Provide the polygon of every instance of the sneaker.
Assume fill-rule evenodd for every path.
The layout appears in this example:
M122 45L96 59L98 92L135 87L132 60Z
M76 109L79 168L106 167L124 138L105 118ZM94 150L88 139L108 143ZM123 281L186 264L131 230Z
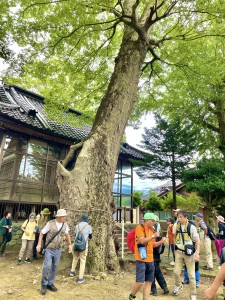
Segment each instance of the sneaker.
M180 286L176 287L175 288L173 292L173 296L174 294L175 296L179 294L179 292L183 289L183 285L181 283Z
M74 277L75 276L75 272L71 271L69 275L70 277Z
M31 263L31 262L30 258L26 258L25 261L27 263Z
M136 298L136 296L131 293L129 296L129 300L132 300Z
M45 295L46 294L46 290L47 286L43 285L42 284L41 289L40 291L41 295Z
M173 261L169 263L171 264L169 265L174 266L175 264L175 262Z
M155 296L157 296L157 290L152 290L150 294L150 295Z
M184 284L189 284L189 281L185 280L181 283Z
M78 281L76 282L80 283L84 283L85 281L85 279L83 278L78 278Z
M197 300L196 295L191 295L189 299L192 300Z
M213 268L207 266L203 266L203 269L206 270L213 270Z
M196 288L198 288L200 284L201 283L196 283Z
M23 262L21 261L23 260L19 259L18 258L17 265L19 265Z
M54 284L50 285L47 285L46 288L51 291L54 292L56 292L58 290L54 285Z
M164 291L163 294L168 294L169 292L168 287L166 287L165 289L164 287Z

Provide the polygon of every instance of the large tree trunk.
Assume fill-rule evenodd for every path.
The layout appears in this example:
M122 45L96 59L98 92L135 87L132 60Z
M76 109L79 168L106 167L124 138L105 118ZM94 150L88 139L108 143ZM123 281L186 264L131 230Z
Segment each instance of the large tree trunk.
M78 221L83 212L88 212L93 230L93 239L89 246L89 256L88 263L89 271L105 271L106 268L111 269L118 270L119 266L112 236L112 212L110 209L110 204L112 200L112 189L115 171L117 163L121 140L128 120L134 106L141 67L147 52L147 44L141 39L134 32L127 28L125 32L119 53L115 61L115 68L109 84L108 90L99 107L93 127L90 136L82 143L71 147L71 150L66 159L58 165L57 176L57 181L60 193L60 207L65 208L68 213L68 220L71 226ZM71 162L74 163L71 169Z

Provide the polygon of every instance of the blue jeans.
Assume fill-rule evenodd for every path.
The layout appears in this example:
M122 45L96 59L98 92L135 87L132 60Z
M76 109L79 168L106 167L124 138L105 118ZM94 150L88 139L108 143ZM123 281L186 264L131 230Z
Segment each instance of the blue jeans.
M200 283L200 273L199 266L199 262L195 262L195 273L196 285L199 285ZM186 266L184 268L184 282L189 283L189 278Z
M43 267L41 284L44 286L51 285L53 285L57 270L61 255L61 253L62 249L46 249L44 259L44 263Z

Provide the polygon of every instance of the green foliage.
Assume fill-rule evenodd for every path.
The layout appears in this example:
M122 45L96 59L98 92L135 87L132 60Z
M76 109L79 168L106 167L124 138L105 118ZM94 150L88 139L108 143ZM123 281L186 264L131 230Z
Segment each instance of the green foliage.
M143 193L138 191L134 191L133 196L133 207L135 208L141 205L142 204L143 194Z
M192 212L197 210L202 203L200 197L198 197L195 193L191 193L188 197L180 195L177 194L176 199L177 197L177 206L181 209L183 209ZM163 197L162 201L164 208L164 209L168 209L172 210L173 206L173 194L171 193L170 192L167 196Z
M161 204L161 200L158 196L157 198L157 193L153 191L151 191L150 190L149 195L146 202L144 203L144 207L148 210L153 212L158 211L162 211L163 209L162 202Z
M201 196L203 197L209 207L216 207L220 205L223 201L225 197L225 165L223 161L216 158L212 158L208 159L204 158L197 162L195 167L188 170L185 170L182 174L182 180L186 185L188 190L197 192Z
M82 1L75 0L59 1L13 0L1 0L1 29L0 40L8 52L10 42L8 37L20 47L21 52L9 61L10 65L6 78L9 83L18 84L41 94L46 98L49 116L54 117L62 111L66 111L70 107L77 109L94 118L96 111L109 83L109 79L113 71L115 57L117 56L126 25L131 18L122 14L130 1L123 1L90 0ZM162 2L155 15L160 16L159 20L155 20L146 38L151 41L148 53L143 68L137 104L131 118L137 119L142 114L152 109L163 108L166 112L179 115L187 110L188 117L198 117L198 111L193 115L194 105L189 105L193 97L193 87L201 95L205 95L206 91L205 86L208 82L215 82L218 78L218 70L223 71L223 51L218 42L223 43L224 27L225 4L219 0L215 0L211 6L211 1L170 0ZM139 22L144 13L150 12L154 7L151 0L137 1L133 13ZM221 58L213 65L216 55ZM213 52L217 43L217 53ZM131 23L132 29L138 29ZM197 88L200 81L201 89ZM205 81L207 74L209 79Z
M178 114L184 120L188 119L191 124L192 128L196 129L196 140L198 140L200 152L210 151L215 156L224 145L224 129L225 113L224 115L225 95L224 57L225 49L225 41L223 37L216 36L205 39L194 39L187 42L175 43L172 45L167 44L166 48L172 64L171 68L167 68L165 72L158 79L154 80L151 92L154 96L155 109L159 112L166 115L171 119L176 119ZM224 22L220 22L221 26L224 27ZM220 25L215 23L216 28Z
M173 122L169 123L164 119L156 115L156 127L148 129L144 127L143 141L142 139L140 147L149 153L145 157L145 164L137 169L137 174L142 177L162 180L169 179L178 179L182 171L188 164L192 158L193 153L197 148L195 141L195 132L193 132L188 124L182 126L180 119L176 118Z
M5 0L1 0L1 5L0 3L1 8L0 27L1 28L0 33L0 59L6 60L10 60L12 52L10 48L12 40L10 34L10 30L12 23L12 17L10 14L10 5L9 1Z

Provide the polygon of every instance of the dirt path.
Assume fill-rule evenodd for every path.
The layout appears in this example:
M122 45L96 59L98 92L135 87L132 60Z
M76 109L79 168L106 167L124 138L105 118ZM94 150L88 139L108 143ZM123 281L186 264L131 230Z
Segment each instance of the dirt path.
M76 284L76 278L71 278L68 276L69 268L64 268L62 263L56 278L55 284L59 290L55 293L48 291L44 297L39 294L41 273L43 259L40 259L29 264L16 265L17 259L17 253L10 252L4 258L0 258L0 284L1 282L0 297L1 300L25 300L29 299L34 300L38 299L57 300L123 300L127 300L130 292L131 286L135 278L135 271L132 263L125 272L122 272L118 275L108 275L105 280L96 280L88 278L84 284ZM158 290L158 296L156 297L150 296L149 299L161 300L178 299L188 299L189 291L187 284L183 289L182 293L175 297L171 295L162 295L162 291ZM201 277L201 286L197 290L198 293L197 300L203 299L203 292L212 283L212 278ZM174 287L172 275L167 273L165 276L171 293ZM141 293L137 294L137 300L142 300ZM218 291L222 294L222 288ZM219 297L216 299L224 299Z

